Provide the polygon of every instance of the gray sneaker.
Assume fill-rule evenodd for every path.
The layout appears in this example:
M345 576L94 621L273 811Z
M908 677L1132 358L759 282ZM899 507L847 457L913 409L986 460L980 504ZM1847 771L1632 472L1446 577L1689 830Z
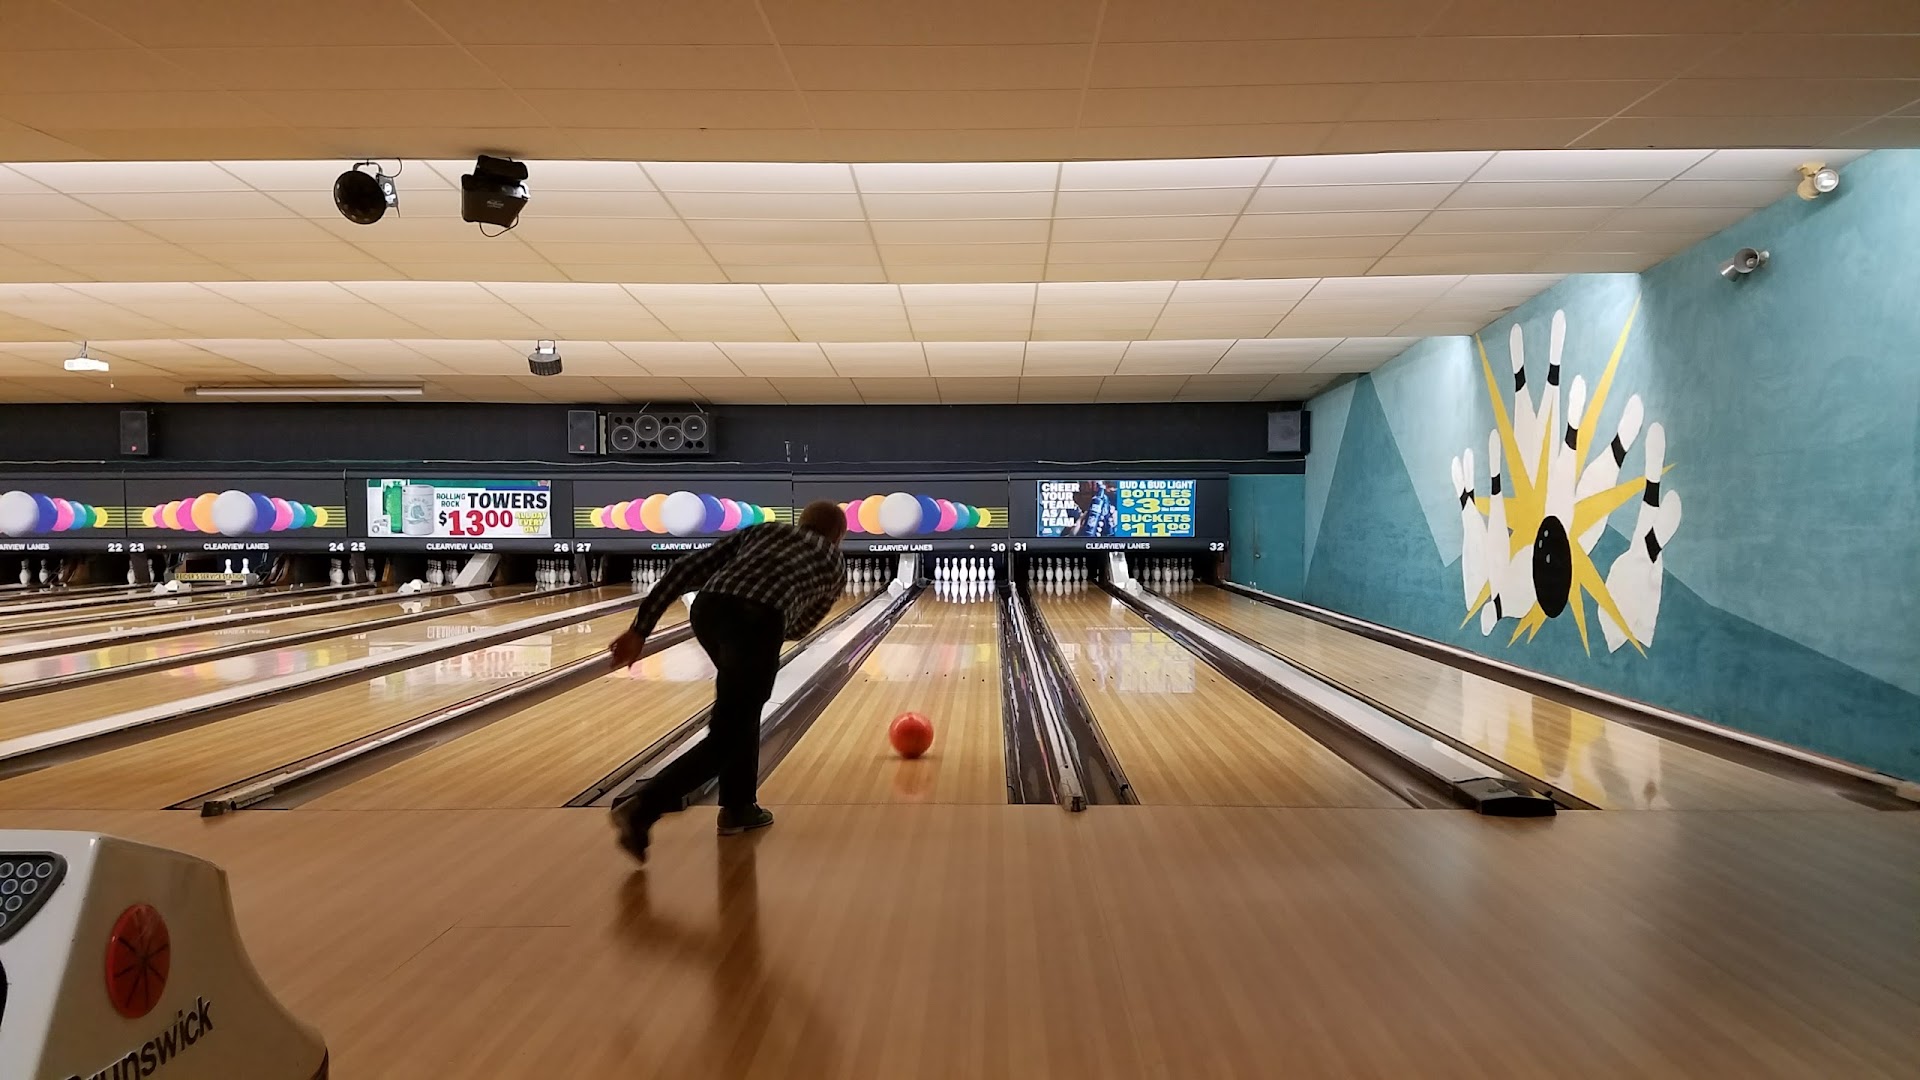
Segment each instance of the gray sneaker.
M769 811L757 805L751 805L745 809L736 811L723 808L718 815L717 828L719 835L734 835L751 830L769 827L774 821L774 815Z

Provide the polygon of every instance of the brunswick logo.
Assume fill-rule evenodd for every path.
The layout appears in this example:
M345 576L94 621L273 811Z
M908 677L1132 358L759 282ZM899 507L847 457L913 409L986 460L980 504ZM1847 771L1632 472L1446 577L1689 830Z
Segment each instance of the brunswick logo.
M212 1032L214 1026L210 1017L211 1003L202 998L197 998L193 1009L179 1011L169 1027L137 1048L128 1051L108 1066L85 1076L74 1074L67 1080L135 1080L151 1076Z

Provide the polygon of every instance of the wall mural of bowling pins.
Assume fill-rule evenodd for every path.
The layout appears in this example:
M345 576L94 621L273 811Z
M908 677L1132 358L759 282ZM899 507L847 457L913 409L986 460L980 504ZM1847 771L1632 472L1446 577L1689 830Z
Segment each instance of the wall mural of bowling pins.
M1638 311L1637 303L1627 316L1604 367L1590 389L1583 374L1572 378L1563 414L1560 400L1566 326L1565 311L1555 311L1551 321L1545 382L1536 401L1528 383L1525 334L1517 323L1508 338L1512 413L1482 340L1475 340L1496 424L1487 441L1484 495L1472 446L1451 460L1451 474L1462 523L1461 587L1467 613L1462 626L1478 618L1483 636L1512 620L1509 645L1525 635L1530 642L1548 622L1566 616L1591 654L1588 597L1610 653L1628 644L1643 655L1653 641L1659 612L1664 552L1681 522L1681 497L1665 483L1667 438L1660 422L1647 423L1639 396L1629 398L1612 433L1596 431ZM1638 504L1627 549L1603 571L1590 557L1610 515L1631 503ZM1645 468L1640 476L1620 477L1621 465L1637 438L1644 441Z

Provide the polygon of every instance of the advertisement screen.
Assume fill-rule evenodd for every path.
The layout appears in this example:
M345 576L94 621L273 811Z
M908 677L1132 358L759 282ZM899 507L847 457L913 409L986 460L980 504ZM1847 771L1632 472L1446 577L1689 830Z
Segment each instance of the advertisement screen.
M1036 535L1045 538L1190 538L1195 535L1196 479L1155 479L1085 480L1042 480L1037 483Z
M480 479L451 478L417 479L377 478L364 481L368 537L372 539L409 538L424 540L544 540L553 536L553 482L544 478Z
M692 550L734 532L766 521L792 522L793 484L784 480L636 476L574 480L573 536L583 550Z
M0 477L0 551L92 550L117 550L117 545L125 541L124 484L118 479L51 477Z
M172 477L129 477L125 485L128 540L143 541L162 549L217 551L319 548L346 535L345 490L341 477L184 475Z

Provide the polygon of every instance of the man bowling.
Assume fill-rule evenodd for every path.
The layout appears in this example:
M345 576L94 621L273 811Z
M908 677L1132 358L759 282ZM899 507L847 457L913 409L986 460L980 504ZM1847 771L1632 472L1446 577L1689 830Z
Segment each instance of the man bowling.
M645 640L669 605L685 593L698 591L688 618L695 637L716 668L716 695L705 738L612 809L622 848L644 863L652 825L664 814L684 810L689 796L709 780L718 779L718 833L730 835L771 825L774 816L757 804L760 719L773 688L784 641L802 639L822 620L841 591L845 572L839 545L845 530L845 513L832 502L817 501L805 507L794 526L771 521L746 528L704 550L680 559L659 581L637 611L633 625L609 646L612 670L629 667L640 657Z

